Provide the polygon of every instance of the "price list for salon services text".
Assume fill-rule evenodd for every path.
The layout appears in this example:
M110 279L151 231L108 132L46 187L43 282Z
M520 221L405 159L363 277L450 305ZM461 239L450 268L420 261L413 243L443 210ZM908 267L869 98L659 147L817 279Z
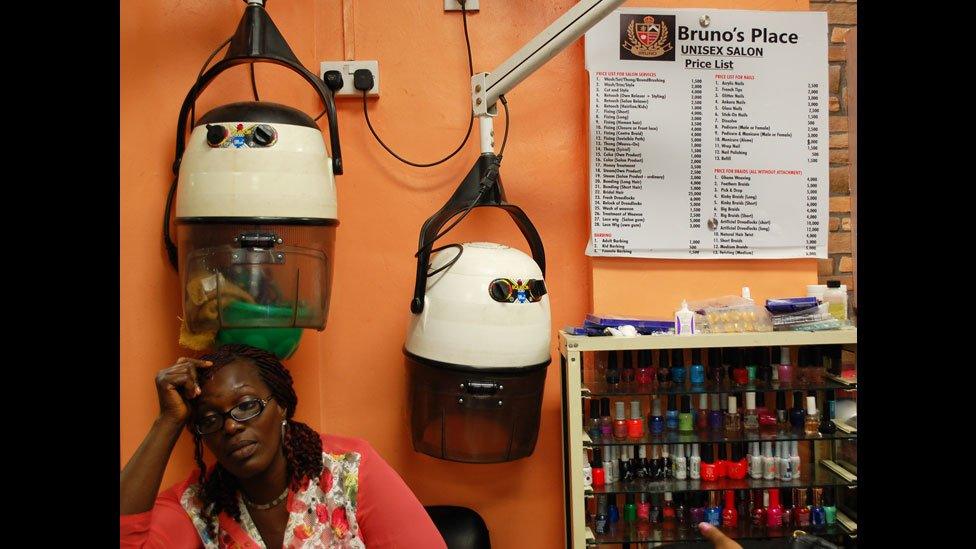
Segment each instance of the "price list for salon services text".
M695 259L826 258L829 180L827 22L824 12L774 12L731 10L633 8L616 11L594 26L585 37L586 66L589 76L589 156L591 233L586 253L591 256Z

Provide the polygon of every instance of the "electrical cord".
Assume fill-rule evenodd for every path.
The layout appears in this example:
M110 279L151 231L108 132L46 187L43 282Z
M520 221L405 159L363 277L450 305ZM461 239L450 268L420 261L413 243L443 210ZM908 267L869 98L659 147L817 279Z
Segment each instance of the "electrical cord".
M214 57L225 47L229 44L233 37L234 36L229 37L214 50L207 59L201 68L198 74L197 81L202 77L208 66ZM194 127L195 123L195 100L191 107L191 119L190 128ZM256 95L256 88L255 93Z
M373 127L369 118L367 106L367 90L363 90L363 112L368 127L373 136L376 140L388 153L401 162L411 166L422 168L432 167L445 162L462 150L470 137L473 126L474 116L472 111L469 121L469 125L465 133L464 138L458 147L452 152L440 160L428 163L419 163L408 160L399 155L390 148L379 136ZM470 41L467 24L466 15L465 0L460 0L464 33L469 67L469 76L473 76L473 61Z
M260 101L260 100L256 86L255 76L255 72L254 63L250 63L249 66L250 76L250 80L252 88L253 96L255 101Z

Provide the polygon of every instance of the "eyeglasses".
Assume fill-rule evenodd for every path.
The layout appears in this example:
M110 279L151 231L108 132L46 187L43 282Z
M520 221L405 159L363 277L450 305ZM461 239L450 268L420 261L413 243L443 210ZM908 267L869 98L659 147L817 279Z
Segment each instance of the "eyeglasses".
M201 435L211 434L220 430L228 416L238 422L248 421L260 415L266 407L268 402L274 398L272 394L265 399L253 399L242 402L228 411L209 414L196 419L194 423L194 428L197 433Z
M489 285L489 294L493 300L505 303L515 303L536 302L540 301L547 291L543 280L529 279L525 281L518 279L514 282L510 279L504 278L500 278L492 281Z

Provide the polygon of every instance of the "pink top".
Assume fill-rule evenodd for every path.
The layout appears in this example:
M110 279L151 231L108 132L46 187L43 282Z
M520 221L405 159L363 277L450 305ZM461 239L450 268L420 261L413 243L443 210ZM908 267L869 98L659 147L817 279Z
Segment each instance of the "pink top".
M399 476L367 442L359 439L321 434L323 446L323 470L320 477L306 482L298 492L289 492L287 504L289 515L284 541L284 548L372 549L383 548L414 548L447 549L444 541L421 504ZM201 503L196 499L198 471L194 471L186 480L161 493L157 498L153 509L144 513L120 516L120 547L187 548L256 548L265 546L244 505L240 505L242 519L239 523L223 512L217 519L218 529L217 539L213 539L200 513Z

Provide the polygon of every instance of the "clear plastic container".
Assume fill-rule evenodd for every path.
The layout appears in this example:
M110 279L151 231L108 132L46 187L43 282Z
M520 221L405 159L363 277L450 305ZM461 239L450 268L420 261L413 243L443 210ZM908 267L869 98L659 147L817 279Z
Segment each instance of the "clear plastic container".
M828 304L828 313L842 323L848 321L848 304L847 289L846 285L842 285L838 280L831 280L827 283L828 288L824 295L824 301Z

